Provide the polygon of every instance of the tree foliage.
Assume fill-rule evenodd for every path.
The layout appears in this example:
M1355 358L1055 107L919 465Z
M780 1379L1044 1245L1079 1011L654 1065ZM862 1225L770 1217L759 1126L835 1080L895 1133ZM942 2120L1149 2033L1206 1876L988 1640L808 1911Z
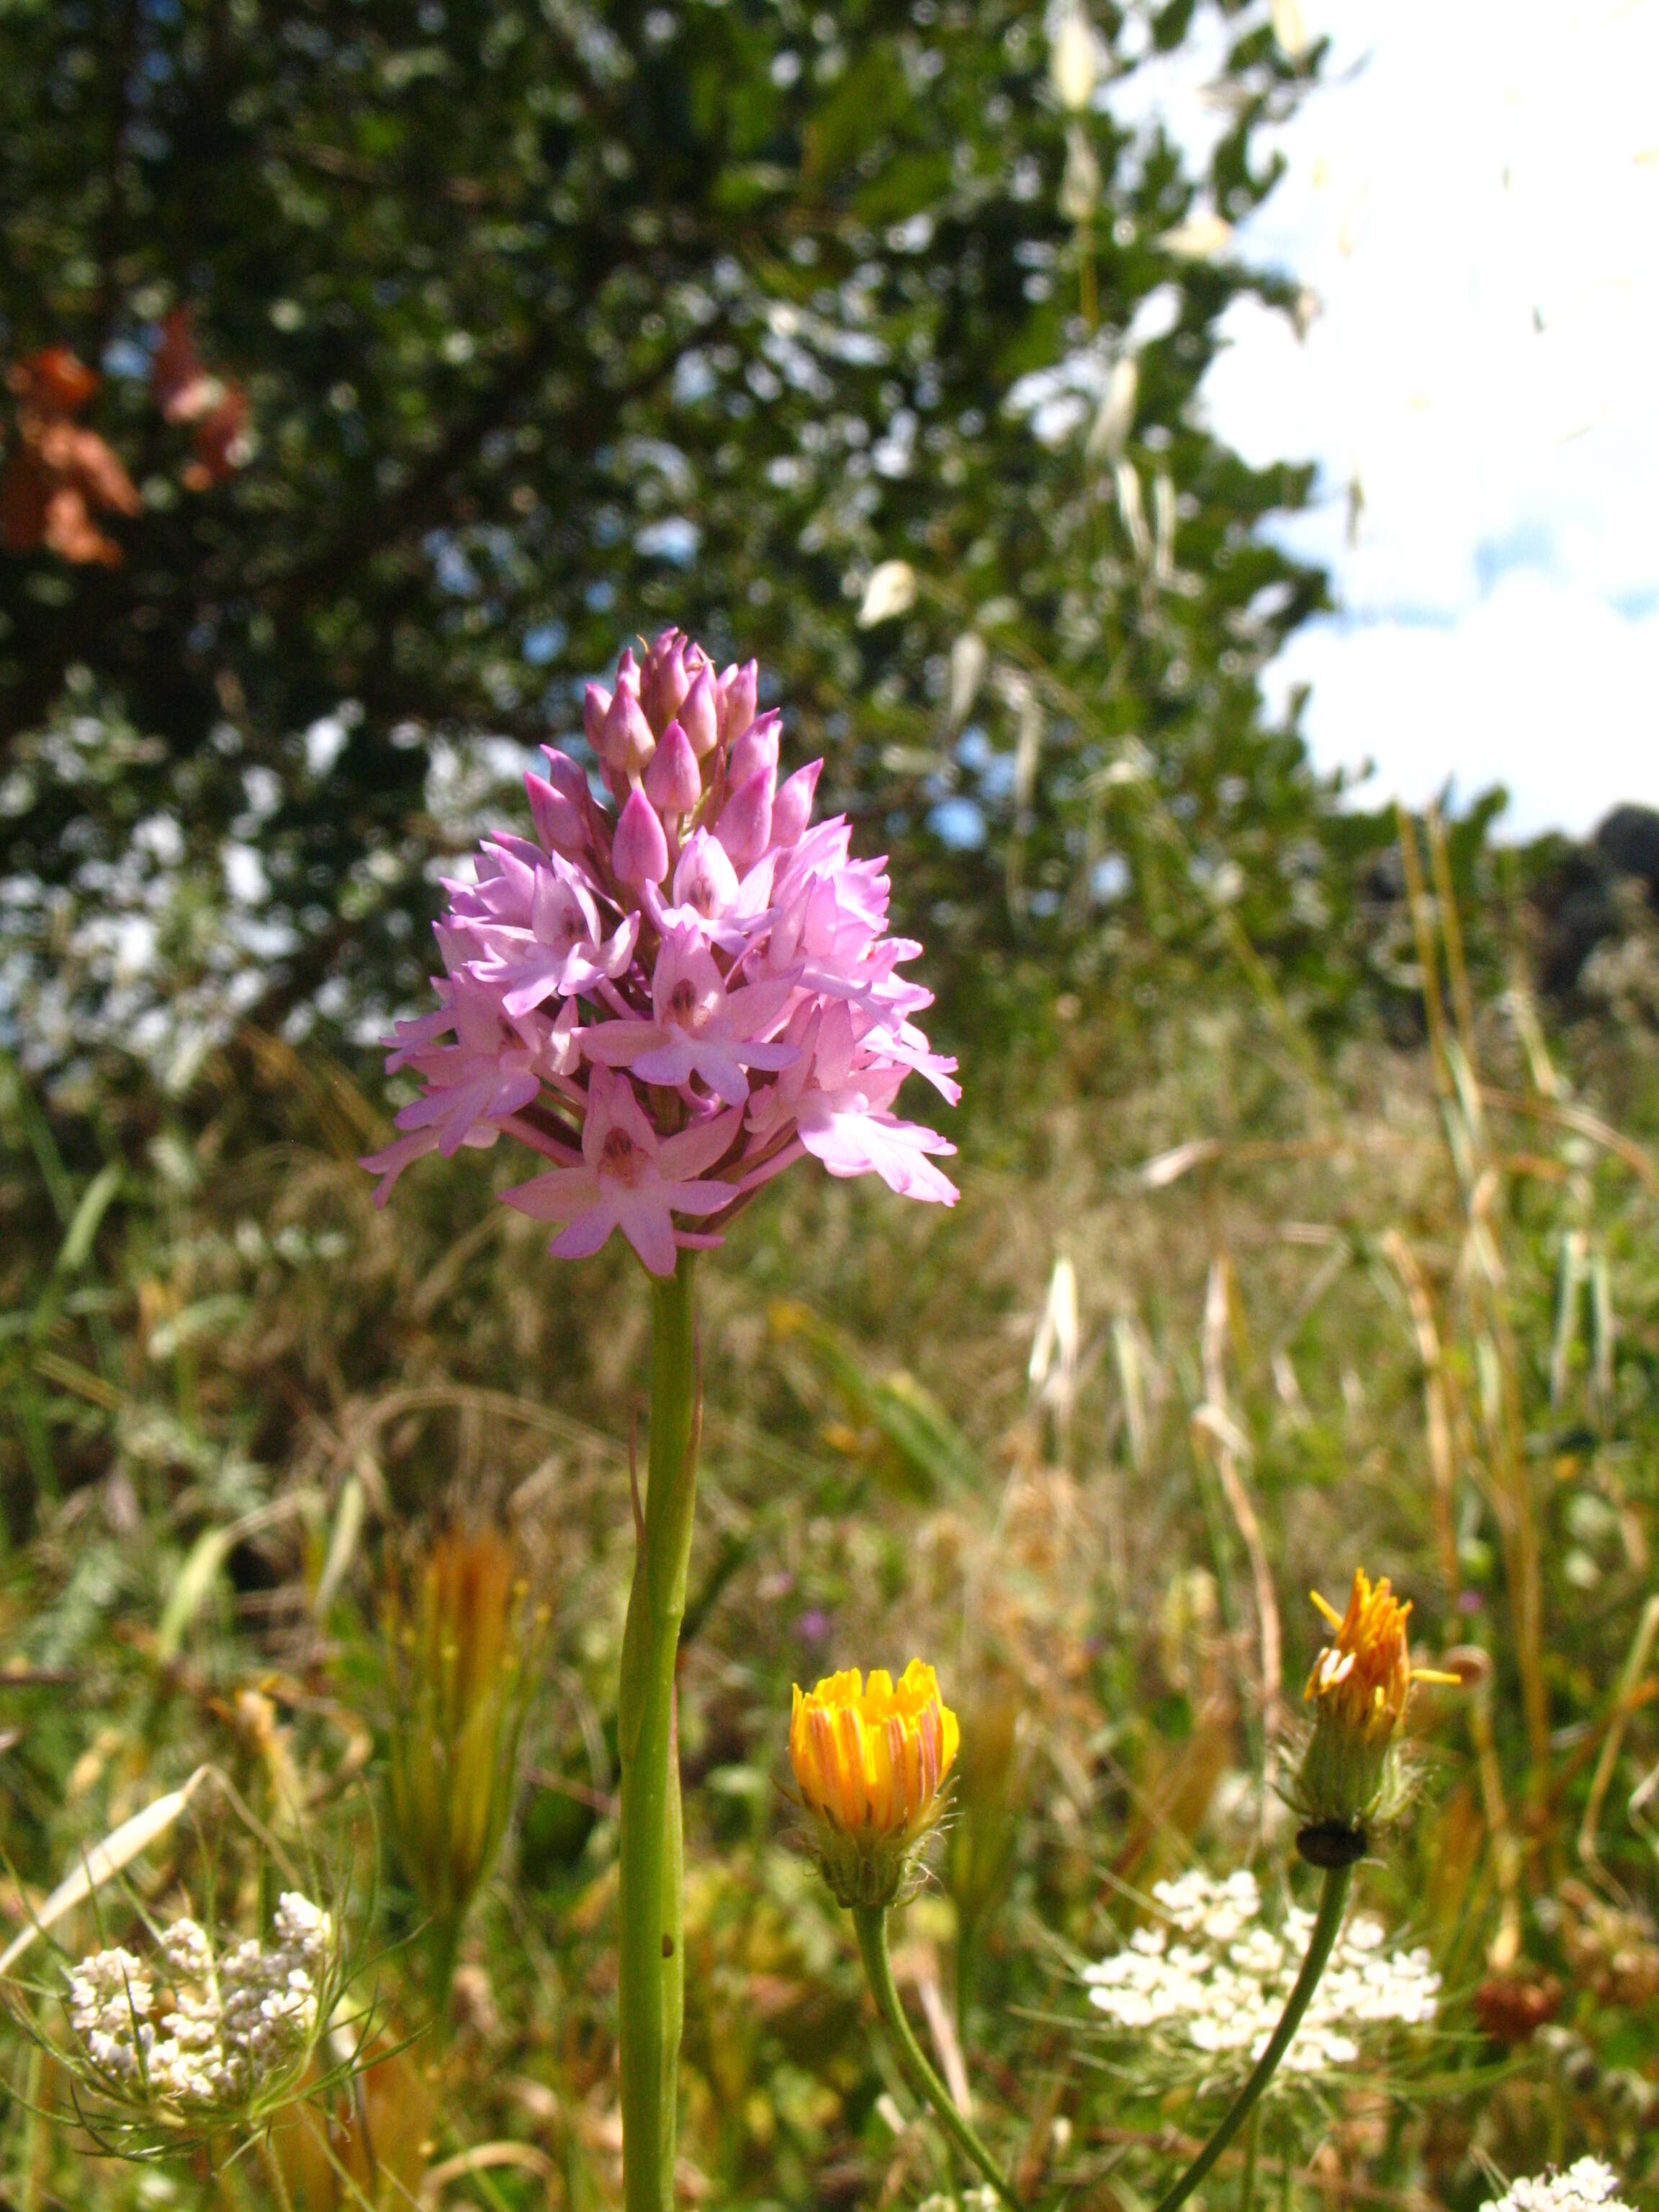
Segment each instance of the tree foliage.
M629 632L676 618L724 651L757 651L788 713L787 749L829 754L830 793L910 848L908 896L975 988L1029 956L1087 980L1125 951L1127 913L1172 940L1265 945L1317 988L1341 950L1323 865L1323 804L1293 730L1264 724L1256 673L1323 588L1273 545L1262 525L1308 495L1306 470L1252 471L1205 429L1198 393L1229 302L1249 289L1291 312L1292 289L1229 259L1226 230L1272 186L1253 142L1309 81L1253 7L1116 9L1069 21L1099 79L1087 106L1064 105L1053 62L1058 26L1005 0L863 0L816 12L793 0L687 0L673 7L212 0L23 0L7 9L9 66L0 83L0 338L15 365L61 346L103 372L78 421L137 486L137 513L104 514L109 558L20 542L0 562L0 730L9 993L43 1059L100 1036L185 1052L229 1011L376 1022L419 974L436 867L539 742L580 733L580 689ZM1204 176L1161 126L1126 120L1117 92L1206 22L1224 31L1224 133ZM859 626L871 573L898 561L903 611Z

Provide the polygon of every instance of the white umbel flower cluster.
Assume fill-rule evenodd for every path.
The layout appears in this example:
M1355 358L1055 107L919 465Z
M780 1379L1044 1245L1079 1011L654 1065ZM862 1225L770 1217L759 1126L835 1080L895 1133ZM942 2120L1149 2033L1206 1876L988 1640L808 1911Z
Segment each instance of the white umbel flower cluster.
M230 2106L246 2103L306 2050L318 2025L319 1996L333 1945L332 1917L297 1892L280 1898L269 1944L248 1938L217 1959L205 1930L193 1918L181 1917L161 1933L158 1960L147 1963L124 1948L103 1949L83 1959L70 1973L67 2003L70 2022L93 2063L112 2085L145 2100L194 2106Z
M1562 2172L1516 2179L1506 2192L1486 2207L1485 2212L1631 2212L1631 2208L1618 2198L1619 2179L1607 2165L1588 2155Z
M1170 1925L1143 1928L1116 1954L1084 1971L1092 2004L1125 2029L1156 2028L1206 2058L1233 2056L1249 2063L1266 2048L1297 1978L1314 1924L1314 1915L1291 1906L1277 1929L1264 1924L1258 1882L1247 1870L1218 1881L1200 1870L1156 1884L1152 1894ZM1353 2063L1365 2027L1382 2024L1426 2025L1434 2021L1439 1980L1425 1950L1389 1952L1382 1923L1370 1916L1355 1915L1339 1936L1328 1966L1282 2064L1289 2071L1311 2075Z

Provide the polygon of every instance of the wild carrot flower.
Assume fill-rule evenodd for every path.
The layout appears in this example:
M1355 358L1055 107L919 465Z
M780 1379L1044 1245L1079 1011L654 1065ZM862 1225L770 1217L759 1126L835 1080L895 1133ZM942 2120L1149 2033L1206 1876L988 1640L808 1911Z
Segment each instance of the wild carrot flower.
M716 670L703 648L668 629L637 659L624 651L613 688L587 687L585 734L602 798L576 758L548 747L548 775L526 776L533 839L505 833L483 841L472 882L453 881L437 934L444 964L435 1012L397 1024L387 1065L417 1075L423 1094L398 1112L397 1139L362 1164L381 1177L377 1202L415 1158L516 1138L547 1163L543 1173L503 1194L518 1209L563 1225L551 1249L566 1258L593 1252L617 1227L653 1274L672 1273L677 1249L718 1244L724 1224L770 1176L808 1152L839 1177L877 1174L902 1195L951 1204L957 1192L933 1161L955 1149L934 1132L894 1113L899 1086L915 1072L955 1103L954 1061L934 1054L914 1018L932 996L898 972L921 948L886 933L890 885L881 860L854 860L845 817L811 823L820 761L780 780L781 715L758 713L756 663Z
M1563 2172L1516 2179L1503 2195L1485 2207L1485 2212L1631 2212L1616 2194L1620 2185L1618 2176L1601 2161L1585 2156Z
M1291 1905L1277 1925L1269 1924L1256 1878L1246 1869L1220 1880L1195 1869L1153 1887L1158 1921L1135 1931L1118 1952L1083 1971L1091 2005L1134 2041L1161 2087L1189 2070L1224 2078L1246 2072L1268 2041L1291 1989L1313 1926L1313 1915ZM1380 1920L1362 1913L1348 1919L1282 2065L1287 2075L1319 2075L1357 2063L1364 2047L1393 2026L1429 2026L1435 2019L1440 1981L1425 1949L1390 1950Z
M844 1905L885 1906L894 1901L914 1876L918 1849L933 1830L942 1809L941 1789L956 1758L961 1737L957 1717L942 1701L933 1668L915 1658L896 1684L885 1669L872 1670L866 1683L859 1669L844 1670L820 1681L809 1694L795 1686L789 1738L791 1766L813 1821L812 1847L834 1893Z
M221 1951L198 1921L183 1917L160 1932L153 1955L143 1960L124 1948L106 1948L85 1957L69 1971L65 2004L82 2059L95 2087L118 2109L176 2119L257 2113L295 2093L338 1988L332 1917L297 1892L280 1897L269 1942L249 1939Z
M1304 1701L1314 1707L1313 1725L1295 1785L1295 1802L1316 1831L1329 1831L1328 1847L1340 1857L1361 1855L1365 1821L1389 1809L1389 1756L1416 1680L1455 1684L1456 1677L1412 1666L1406 1627L1413 1607L1396 1599L1386 1577L1373 1585L1363 1570L1356 1569L1347 1609L1342 1615L1316 1592L1311 1600L1334 1631L1334 1641L1320 1650L1304 1690ZM1323 1844L1304 1830L1303 1852L1321 1864Z

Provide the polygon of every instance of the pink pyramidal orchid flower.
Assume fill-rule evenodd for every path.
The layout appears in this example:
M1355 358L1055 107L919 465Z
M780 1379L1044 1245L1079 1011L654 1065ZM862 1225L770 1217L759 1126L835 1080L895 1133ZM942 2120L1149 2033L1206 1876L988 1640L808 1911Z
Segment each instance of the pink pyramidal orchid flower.
M661 945L653 978L653 1019L610 1022L577 1032L581 1050L591 1059L612 1066L629 1066L645 1082L666 1087L688 1086L696 1077L727 1105L743 1106L748 1096L747 1068L777 1071L797 1056L793 1046L761 1041L758 1034L780 1023L794 985L787 976L728 991L713 955L694 931L669 934Z
M738 1195L732 1185L704 1178L704 1172L727 1150L742 1115L740 1107L666 1138L659 1137L627 1081L598 1066L590 1077L580 1166L554 1170L503 1193L506 1202L536 1218L568 1223L549 1248L557 1256L576 1258L594 1253L618 1227L648 1269L660 1277L673 1273L678 1237L672 1215L677 1212L702 1217L716 1212Z
M507 1195L520 1209L564 1224L551 1249L567 1258L594 1251L617 1226L653 1273L672 1272L676 1249L718 1243L726 1223L771 1177L808 1152L839 1177L876 1174L902 1194L949 1205L957 1194L934 1160L954 1149L933 1130L897 1118L893 1101L912 1072L955 1103L954 1060L934 1053L915 1019L932 995L900 972L921 948L887 933L890 884L884 860L853 859L847 819L811 820L822 762L779 778L787 715L759 709L760 676L752 660L717 672L704 649L670 629L638 659L624 651L611 686L588 685L582 714L588 767L570 750L545 748L548 774L526 776L532 837L501 833L483 842L472 883L453 882L437 934L445 964L434 1012L397 1025L387 1067L413 1073L423 1091L397 1114L398 1138L363 1163L381 1177L377 1202L414 1158L515 1139L551 1166Z
M927 1156L952 1154L956 1147L927 1127L902 1121L889 1110L908 1070L879 1048L869 1049L879 1033L859 1039L853 1009L840 1000L809 1017L801 1037L801 1054L768 1099L751 1106L750 1119L761 1133L772 1118L793 1121L799 1143L836 1177L849 1178L876 1172L898 1194L951 1204L957 1190ZM940 1075L954 1062L940 1062Z
M474 891L459 886L452 893L452 911L465 923L482 957L472 963L477 979L501 990L502 1013L513 1020L554 996L569 1000L623 974L629 963L639 930L639 915L626 915L603 940L596 898L577 868L556 854L547 859L534 852L526 862L516 840L501 840L483 848L498 866Z

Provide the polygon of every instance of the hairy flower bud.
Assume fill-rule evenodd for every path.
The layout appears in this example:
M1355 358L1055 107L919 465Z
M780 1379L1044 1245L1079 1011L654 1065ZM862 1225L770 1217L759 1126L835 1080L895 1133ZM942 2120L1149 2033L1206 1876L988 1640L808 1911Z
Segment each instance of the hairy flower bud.
M941 1792L961 1741L957 1716L942 1702L933 1668L913 1659L896 1685L886 1670L872 1670L866 1685L860 1669L846 1670L821 1680L809 1694L794 1688L789 1741L791 1765L812 1820L811 1846L836 1896L843 1905L886 1906L904 1893L915 1879L920 1849L936 1826L944 1805Z
M517 1786L519 1738L542 1641L542 1619L533 1612L507 1544L493 1531L440 1534L407 1576L389 1575L382 1607L392 1719L390 1733L390 1790L392 1835L405 1872L434 1922L456 1928L489 1870L510 1814Z

